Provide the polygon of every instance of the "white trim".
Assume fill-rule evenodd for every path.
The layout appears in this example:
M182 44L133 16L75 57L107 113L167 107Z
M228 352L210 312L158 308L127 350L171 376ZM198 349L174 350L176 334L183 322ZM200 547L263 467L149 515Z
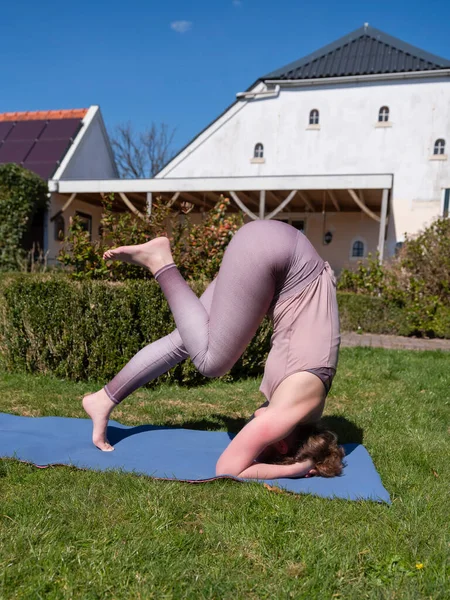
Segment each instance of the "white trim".
M265 162L265 158L263 157L254 157L250 159L250 163L255 164L264 164Z
M320 130L321 128L320 124L311 124L306 127L306 130Z
M349 260L353 262L367 258L368 252L368 246L367 242L365 238L361 236L355 236L350 243ZM362 242L364 245L363 256L352 256L353 250L353 246L355 242Z
M429 78L450 77L450 69L441 69L443 70L422 71L403 73L389 73L353 76L342 76L316 79L288 80L265 79L264 82L284 87L306 87L319 86L342 83L352 83L391 80L399 80L421 78Z
M393 126L393 123L390 121L377 121L374 126L376 128L389 128Z
M82 126L77 134L75 139L67 152L54 175L53 174L52 180L59 180L63 174L70 161L74 155L89 126L92 122L99 108L98 106L94 105L88 109L86 114L82 120Z
M443 187L441 191L441 199L440 212L439 214L441 218L443 217L444 213L445 201L445 197L446 189L449 189L445 187Z
M319 190L330 189L334 190L363 189L391 189L393 184L393 174L344 174L342 175L298 175L227 177L169 178L138 179L70 180L49 181L49 189L64 194L79 193L139 193L156 192L163 193L216 191L221 192L229 190L245 191L264 190Z
M429 157L429 160L434 161L444 161L448 160L448 155L446 154L434 154Z

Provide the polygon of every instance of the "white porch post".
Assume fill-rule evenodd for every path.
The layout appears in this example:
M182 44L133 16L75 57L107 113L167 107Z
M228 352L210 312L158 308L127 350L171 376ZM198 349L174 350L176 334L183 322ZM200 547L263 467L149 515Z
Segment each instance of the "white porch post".
M381 216L379 230L379 241L378 245L379 259L380 264L384 263L383 262L385 241L386 229L387 213L388 203L389 190L385 188L382 193L382 197Z
M260 193L260 198L259 213L259 217L260 219L264 219L265 217L265 202L266 192L265 190L261 190Z
M152 196L153 196L152 192L147 192L146 196L147 198L147 216L150 217L152 212Z

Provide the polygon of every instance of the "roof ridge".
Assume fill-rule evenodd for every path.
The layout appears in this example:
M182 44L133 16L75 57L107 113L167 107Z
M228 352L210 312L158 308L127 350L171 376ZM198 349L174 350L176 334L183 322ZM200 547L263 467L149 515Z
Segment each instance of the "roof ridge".
M450 60L435 55L387 34L382 31L370 26L366 23L365 25L320 48L314 52L288 64L260 78L259 80L275 79L281 77L288 79L302 79L305 77L287 77L290 73L308 65L313 62L324 58L334 52L337 52L350 44L366 38L373 40L381 44L387 45L396 50L409 55L419 60L430 64L432 69L446 68L450 68ZM325 77L330 75L323 74L315 76ZM306 77L311 79L311 74Z
M9 121L21 121L44 120L69 119L69 118L78 119L82 119L88 111L87 107L80 109L64 109L58 110L36 111L10 112L0 113L0 122Z

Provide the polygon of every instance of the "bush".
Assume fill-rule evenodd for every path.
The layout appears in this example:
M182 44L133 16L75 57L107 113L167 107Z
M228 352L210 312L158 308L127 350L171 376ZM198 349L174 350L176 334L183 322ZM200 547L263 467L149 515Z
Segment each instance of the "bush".
M63 274L17 274L0 277L0 363L5 370L49 374L74 380L87 380L108 381L143 347L173 330L174 324L169 308L157 283L153 281L136 280L117 283L98 281L73 281ZM407 335L412 333L406 313L399 307L369 296L338 292L338 299L342 330L361 331ZM261 375L269 349L272 330L270 321L265 319L244 354L224 379L231 381L245 377ZM158 380L194 385L207 381L188 359ZM434 320L433 330L436 336L450 337L450 308L441 307ZM190 284L198 296L204 291L205 283Z
M43 275L25 274L4 278L0 286L0 359L5 369L54 375L75 380L110 380L129 359L145 345L168 334L174 327L173 318L157 282L137 280L115 283L96 281L73 281L63 275ZM247 350L225 379L232 380L261 373L269 347L271 330L267 320L261 326ZM185 361L161 379L191 385L207 381L197 371L190 361ZM204 283L191 286L198 295L204 291Z
M72 219L63 247L58 257L61 263L66 266L73 279L97 279L113 281L123 281L129 279L151 279L150 273L140 267L116 261L103 261L102 257L105 250L111 247L141 244L161 235L166 235L169 229L173 256L183 276L188 280L194 281L199 279L212 280L218 271L226 247L234 234L243 223L243 217L239 214L231 215L226 213L229 203L228 199L223 198L206 214L202 223L193 226L188 215L180 222L180 213L171 210L169 205L157 199L153 203L151 217L140 218L131 213L113 213L113 195L103 198L102 236L100 240L93 242L89 241L89 234L85 231L76 217Z
M38 211L45 210L48 202L47 185L42 179L33 173L15 164L2 164L0 168L0 271L9 271L22 268L27 253L22 247L23 238L30 227L34 216Z
M359 263L357 271L342 270L337 289L361 294L380 297L387 303L402 308L407 329L411 334L435 336L444 334L447 330L446 317L442 317L450 306L450 219L438 219L422 232L416 236L407 237L398 255L387 264L380 265L377 259L370 256L365 263Z

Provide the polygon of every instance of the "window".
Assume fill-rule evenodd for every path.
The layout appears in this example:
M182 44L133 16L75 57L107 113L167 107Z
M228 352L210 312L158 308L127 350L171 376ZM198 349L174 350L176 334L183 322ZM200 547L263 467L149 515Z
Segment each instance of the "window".
M360 240L358 240L353 243L352 248L352 258L360 258L364 257L364 244L365 243Z
M388 122L389 120L389 108L386 106L384 106L380 108L378 118L378 122Z
M316 109L312 109L309 116L309 125L318 125L319 123L319 111Z
M59 241L63 240L65 232L65 221L63 216L59 214L54 221L54 240Z
M88 214L82 212L76 211L75 214L77 216L81 226L83 230L88 232L89 234L89 238L91 241L92 235L92 216Z
M264 156L264 148L262 143L258 143L255 145L254 152L254 158L263 158Z
M434 145L434 150L433 154L436 155L444 155L445 153L445 140L443 139L437 139Z

